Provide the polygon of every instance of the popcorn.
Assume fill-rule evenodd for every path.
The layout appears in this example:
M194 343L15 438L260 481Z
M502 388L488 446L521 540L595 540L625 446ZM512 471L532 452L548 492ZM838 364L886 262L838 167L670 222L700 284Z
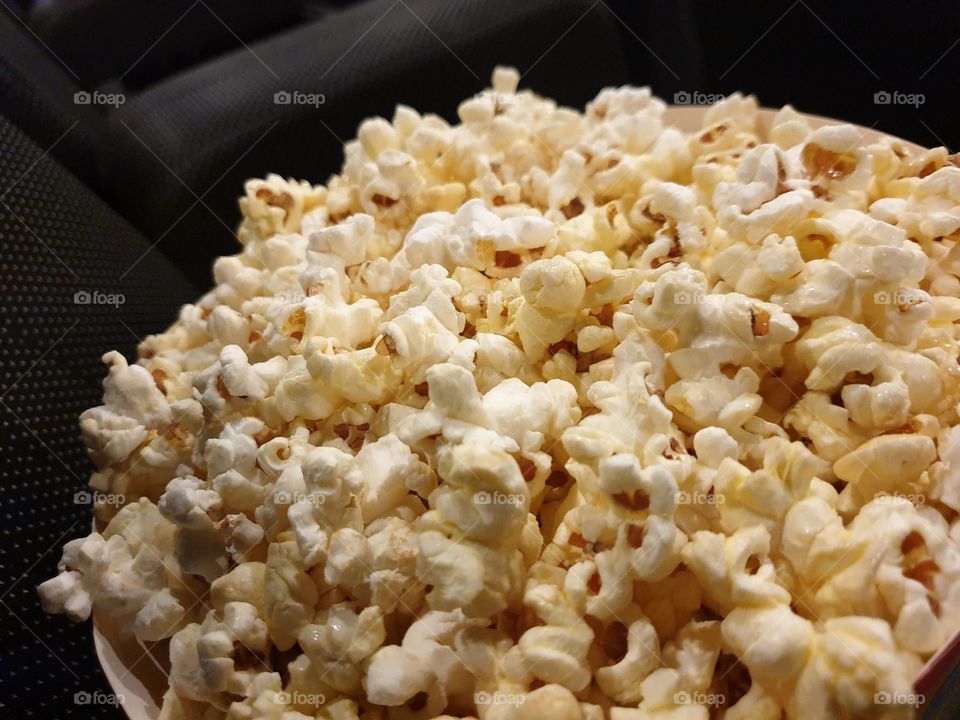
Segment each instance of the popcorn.
M764 562L768 555L770 547L770 536L764 528L755 526L741 529L727 537L721 534L704 531L695 533L683 550L683 560L697 578L711 607L726 616L734 608L788 603L790 598L787 590L778 584L774 567L771 562Z
M842 603L844 608L855 585L858 589L851 608L861 614L884 618L890 621L899 644L913 652L926 653L946 642L952 634L949 617L954 611L938 604L937 596L950 597L955 591L957 560L956 550L946 541L946 527L921 513L905 499L882 495L864 507L848 528L844 528L837 513L821 500L810 498L791 509L789 519L790 557L804 586L810 585L808 604L822 617L833 617ZM835 574L826 580L814 580L812 574L826 570L826 563L832 563Z
M888 628L884 623L867 618L849 617L825 621L823 629L814 636L810 657L787 704L788 712L819 718L829 718L837 705L847 708L848 712L868 716L875 711L878 693L887 693L891 696L905 697L913 693L909 678L920 671L915 659L904 653L897 653ZM914 708L892 707L892 717L909 717Z
M296 543L290 540L270 544L265 571L263 589L263 603L266 614L265 618L272 642L281 650L289 649L294 643L298 634L312 615L311 611L317 604L317 588L300 563Z
M503 220L484 206L481 200L471 200L461 206L455 214L445 212L429 213L421 216L406 237L395 261L413 269L426 265L437 264L451 271L458 267L468 267L481 271L491 271L498 275L498 269L509 269L521 264L523 255L545 246L554 232L554 224L538 216L519 216Z
M548 683L557 683L575 692L583 689L590 681L590 674L586 660L594 633L567 598L562 589L563 573L558 569L537 564L532 568L524 595L523 602L545 623L529 629L522 635L516 648L518 666L527 682L537 678Z
M627 639L626 652L621 660L613 665L599 669L596 674L597 683L603 692L620 703L629 704L641 701L640 684L636 681L647 676L660 665L659 654L659 639L653 625L642 615L627 625L622 621L617 622L626 629Z
M245 195L239 203L244 219L240 234L241 240L265 239L278 233L297 231L305 213L313 209L323 201L326 191L322 186L312 187L309 183L286 180L272 173L264 180L249 180L245 186Z
M298 640L304 654L293 669L295 687L307 693L311 685L320 682L329 687L332 692L355 694L360 691L364 673L362 663L376 653L384 641L385 631L382 612L375 606L366 608L358 613L346 603L339 603L316 615L313 622L303 627L298 634Z
M718 501L718 524L728 531L743 527L763 526L767 528L774 542L778 542L780 527L783 517L792 505L807 496L816 477L829 474L829 465L807 450L803 443L789 442L777 436L762 441L762 467L752 472L746 467L730 458L724 459L719 465L713 479L713 487Z
M920 435L885 435L873 438L836 461L833 469L838 478L848 483L850 500L855 503L859 498L867 499L875 497L880 492L891 492L908 489L915 484L936 458L935 443L928 437Z
M751 677L761 682L766 681L774 682L800 674L809 653L814 633L813 624L794 614L786 604L778 604L768 608L759 609L749 608L737 608L726 617L721 625L725 641L751 672ZM763 638L764 642L757 642L757 638Z
M371 702L379 705L392 706L401 705L426 688L431 676L430 668L414 654L398 646L392 645L380 648L371 660L367 676L366 693Z
M182 575L182 571L173 555L174 527L162 517L152 503L143 499L122 509L103 532L72 540L66 545L59 565L60 575L42 584L39 589L44 609L49 612L65 613L74 621L86 620L93 609L111 608L123 633L133 633L142 640L158 640L170 636L190 620L195 598L187 599L194 591Z
M753 98L735 94L710 109L694 134L664 125L665 105L644 88L606 88L580 113L518 88L519 72L497 67L490 88L459 105L457 125L401 105L391 119L369 119L345 147L342 171L322 186L272 175L245 186L237 255L214 262L215 287L181 311L173 327L142 342L135 363L107 352L103 404L81 415L81 434L93 461L94 533L66 543L57 576L38 588L44 609L80 622L96 611L142 643L168 640L170 674L161 717L290 720L431 719L670 720L906 717L906 707L876 704L882 693L908 693L920 667L960 629L960 436L955 432L960 401L960 171L944 149L913 153L894 140L866 144L856 127L814 124L787 106L766 126Z
M785 161L781 159L779 149L770 145L760 145L745 154L737 170L736 182L718 182L712 198L712 204L716 211L719 224L736 239L742 239L754 245L773 233L782 234L805 217L813 210L814 196L809 190L802 188L792 189L784 187Z
M148 436L150 430L161 431L172 422L171 408L149 372L139 365L129 366L123 356L114 351L103 355L103 361L108 367L110 373L104 381L104 405L87 411L80 418L81 430L93 460L100 465L116 464L124 461Z

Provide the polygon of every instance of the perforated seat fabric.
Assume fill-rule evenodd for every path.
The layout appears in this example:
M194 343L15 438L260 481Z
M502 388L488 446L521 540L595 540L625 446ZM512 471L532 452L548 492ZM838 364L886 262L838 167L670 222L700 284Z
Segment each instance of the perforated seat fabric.
M2 629L0 637L0 718L119 718L123 712L103 702L109 692L93 650L90 622L74 626L62 616L49 617L41 611L35 586L55 573L63 542L90 532L90 505L75 503L75 493L85 488L92 466L79 439L78 414L100 402L104 369L98 358L109 349L119 349L132 359L138 338L165 328L176 316L179 305L198 295L181 273L137 232L7 120L0 115L0 460L0 560ZM121 305L97 304L94 293L124 296ZM91 293L90 304L75 303L77 292Z
M452 119L460 101L487 86L495 64L512 64L525 73L521 84L566 104L581 106L606 85L622 84L627 80L618 22L604 5L588 0L376 0L353 7L183 73L132 97L111 116L107 178L109 198L150 238L161 238L161 248L199 284L209 283L209 262L189 263L198 250L209 260L232 246L232 218L236 218L236 197L245 179L273 172L320 183L341 166L343 140L354 137L359 120L372 115L391 117L398 102ZM324 95L321 106L273 103L277 91Z

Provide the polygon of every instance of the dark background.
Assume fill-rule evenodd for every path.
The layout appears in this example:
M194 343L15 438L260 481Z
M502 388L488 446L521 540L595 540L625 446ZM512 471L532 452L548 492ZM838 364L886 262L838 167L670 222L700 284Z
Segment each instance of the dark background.
M92 649L89 623L77 626L40 613L34 586L55 573L61 543L86 532L90 509L72 502L91 470L76 432L76 415L99 400L102 352L116 347L131 358L137 340L170 324L178 305L208 286L210 260L237 248L232 237L243 180L272 171L321 183L340 166L343 140L351 138L360 119L375 114L390 116L398 101L454 119L457 103L486 86L494 64L514 64L523 74L522 85L579 108L606 84L647 84L669 103L678 94L755 93L764 106L791 103L800 110L854 121L927 145L960 146L960 126L954 113L960 57L960 4L945 2L645 2L622 0L379 0L364 3L300 0L0 0L0 401L0 490L2 521L0 608L0 718L117 718L122 714L109 706L77 704L76 693L108 693ZM123 308L75 305L72 293L85 289L125 294ZM323 93L327 101L318 108L275 105L272 96L279 90ZM121 93L126 101L117 107L75 103L76 92ZM875 103L877 92L923 96L919 106ZM948 706L939 717L958 717L957 708Z

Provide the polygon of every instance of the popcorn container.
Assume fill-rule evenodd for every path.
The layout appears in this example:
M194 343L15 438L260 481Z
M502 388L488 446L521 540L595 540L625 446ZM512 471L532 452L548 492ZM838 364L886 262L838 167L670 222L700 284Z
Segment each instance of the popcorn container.
M119 629L105 618L94 614L94 643L105 674L127 716L134 720L153 720L159 717L163 694L167 685L168 659L168 640L146 647L131 639L120 641ZM928 720L943 720L960 717L960 634L929 660L915 680L913 688L919 709L917 715ZM707 106L675 106L668 109L665 116L667 123L687 132L698 131ZM766 137L776 111L764 109L758 115L758 135ZM883 134L868 128L860 128L866 143L883 138ZM828 118L806 115L806 119L815 127L839 122ZM918 146L904 142L909 148L921 150Z

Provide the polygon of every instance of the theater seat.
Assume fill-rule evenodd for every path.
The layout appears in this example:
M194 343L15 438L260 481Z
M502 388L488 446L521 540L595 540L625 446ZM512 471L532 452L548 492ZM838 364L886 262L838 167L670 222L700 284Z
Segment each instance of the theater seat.
M80 83L91 88L110 80L122 80L127 90L138 89L241 45L259 40L296 23L304 17L303 0L163 0L159 2L136 2L129 0L39 0L30 4L25 19L38 38L76 74Z

